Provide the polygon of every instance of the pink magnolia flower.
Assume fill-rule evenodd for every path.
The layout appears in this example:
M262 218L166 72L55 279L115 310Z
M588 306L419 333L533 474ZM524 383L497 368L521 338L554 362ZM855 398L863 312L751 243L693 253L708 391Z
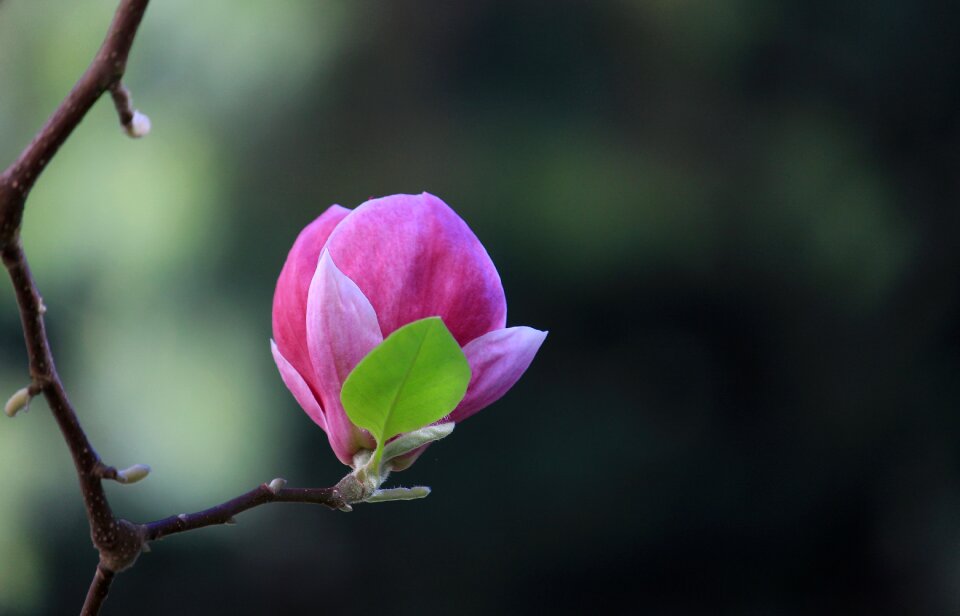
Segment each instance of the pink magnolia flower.
M445 421L460 422L504 396L526 370L547 334L528 327L506 327L506 303L500 278L484 247L462 219L437 197L426 193L419 195L396 195L367 201L352 211L334 204L301 232L291 249L278 280L273 305L273 355L284 383L310 418L324 430L338 459L349 466L359 450L376 448L372 436L351 423L340 402L341 386L358 362L393 331L413 321L439 315L463 349L473 373L465 397ZM394 461L394 470L408 467L417 456Z

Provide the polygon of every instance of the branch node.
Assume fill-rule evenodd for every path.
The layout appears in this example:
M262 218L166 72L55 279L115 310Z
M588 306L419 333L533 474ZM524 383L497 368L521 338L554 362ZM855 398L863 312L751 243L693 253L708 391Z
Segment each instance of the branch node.
M93 476L105 479L117 481L117 469L114 467L106 465L99 460L94 467L92 472Z

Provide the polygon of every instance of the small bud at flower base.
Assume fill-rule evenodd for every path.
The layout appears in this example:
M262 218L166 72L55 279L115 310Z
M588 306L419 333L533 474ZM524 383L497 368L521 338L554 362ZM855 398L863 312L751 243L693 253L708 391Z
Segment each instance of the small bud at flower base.
M5 405L5 414L9 417L13 417L21 411L27 410L32 397L28 388L24 387L13 394L8 400Z
M424 486L417 486L410 488L390 488L377 491L364 501L370 503L403 500L412 500L427 497L431 492L431 488Z
M152 126L149 117L137 110L135 110L130 123L123 126L125 133L132 138L140 138L146 136L150 131Z
M274 495L278 494L281 489L287 484L286 480L282 478L275 478L266 486Z
M149 466L144 464L137 464L126 469L121 470L117 472L117 481L124 484L130 484L135 483L147 477L152 469Z
M455 422L448 422L442 424L427 426L418 430L404 434L386 444L383 453L383 462L389 462L395 458L408 454L428 443L442 439L451 434L455 427Z

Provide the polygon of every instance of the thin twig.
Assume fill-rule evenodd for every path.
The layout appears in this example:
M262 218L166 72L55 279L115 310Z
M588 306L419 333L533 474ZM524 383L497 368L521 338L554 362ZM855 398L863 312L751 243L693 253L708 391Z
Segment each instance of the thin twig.
M109 592L110 587L116 573L106 569L102 565L98 565L96 569L94 577L91 583L83 606L81 612L81 616L96 616L99 612Z
M273 502L320 504L332 509L350 509L336 487L314 489L308 488L282 488L275 492L265 483L248 492L223 503L196 513L181 514L145 524L145 541L155 541L171 535L214 525L233 524L235 516L254 507Z
M134 110L132 104L132 97L129 91L123 83L119 81L110 86L110 93L117 111L120 122L124 127L130 126L134 116Z
M141 138L150 132L150 121L148 117L136 110L133 106L132 94L120 80L110 86L109 90L121 124L126 134L133 138Z

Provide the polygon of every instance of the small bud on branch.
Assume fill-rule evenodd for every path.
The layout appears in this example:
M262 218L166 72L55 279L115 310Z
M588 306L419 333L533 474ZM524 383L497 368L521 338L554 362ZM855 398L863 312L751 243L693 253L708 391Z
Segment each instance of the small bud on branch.
M127 124L123 125L124 130L127 135L132 138L140 138L146 136L151 131L151 122L148 116L135 109L131 122Z
M151 122L148 116L133 108L131 93L122 82L117 82L109 89L123 130L130 138L140 138L145 136L150 132Z
M16 391L7 401L4 408L5 414L9 417L13 417L21 411L27 411L32 397L29 387L25 387Z
M116 479L119 483L128 484L135 483L147 477L151 471L150 466L143 464L137 464L125 469L116 472Z

